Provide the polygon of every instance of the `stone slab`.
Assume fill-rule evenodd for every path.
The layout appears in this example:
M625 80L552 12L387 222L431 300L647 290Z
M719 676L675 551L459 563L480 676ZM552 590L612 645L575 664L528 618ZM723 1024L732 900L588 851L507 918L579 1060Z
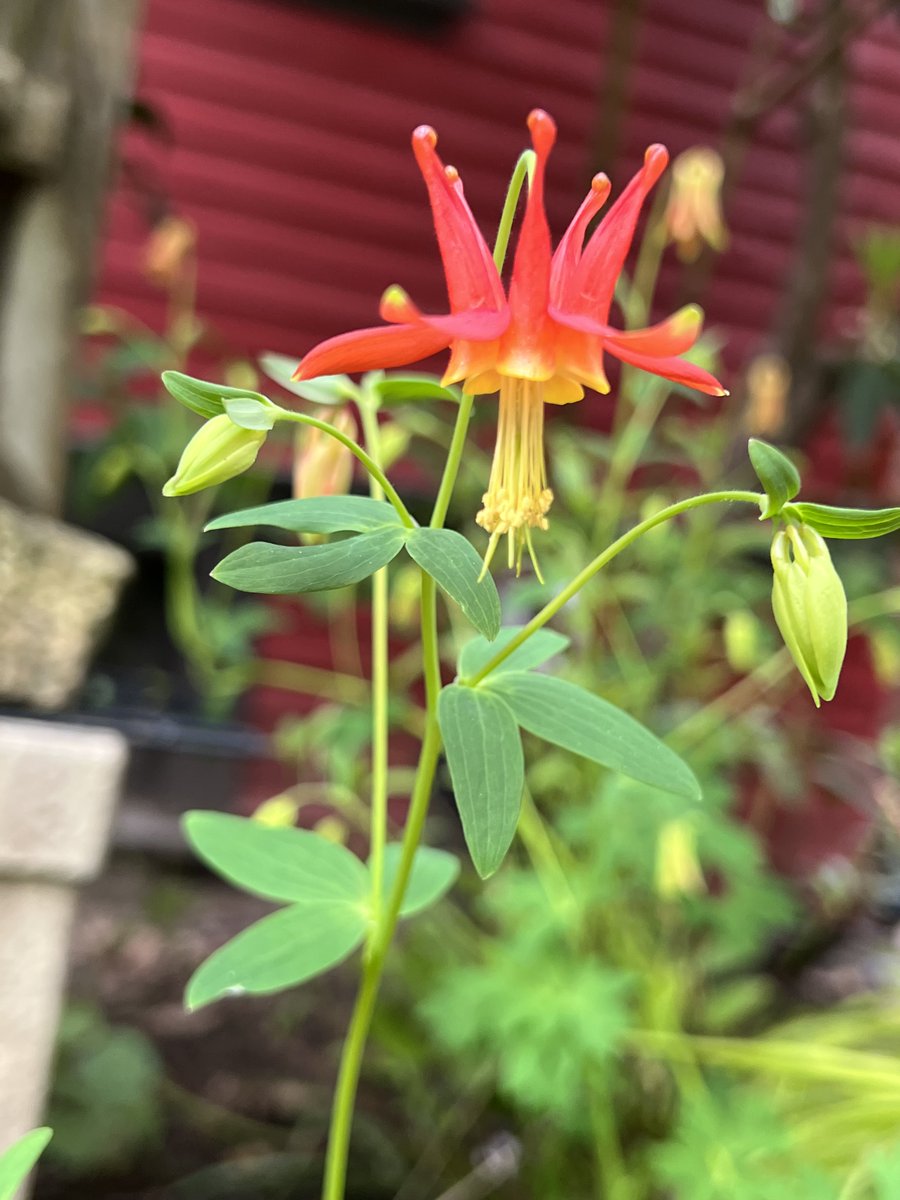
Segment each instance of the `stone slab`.
M0 879L46 879L58 883L76 884L94 877L101 866L127 757L127 742L117 731L26 719L0 719Z

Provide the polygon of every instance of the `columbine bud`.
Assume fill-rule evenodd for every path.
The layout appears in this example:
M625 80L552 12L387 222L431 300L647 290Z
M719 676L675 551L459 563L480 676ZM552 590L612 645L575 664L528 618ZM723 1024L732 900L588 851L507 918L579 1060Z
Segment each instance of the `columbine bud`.
M235 424L227 414L220 414L207 421L198 431L185 448L174 475L163 487L164 496L183 496L217 485L241 474L253 464L268 431L247 429Z
M763 354L756 357L749 366L746 377L747 405L744 425L753 436L766 437L777 434L784 424L791 381L790 367L782 356L775 354Z
M163 219L153 230L145 248L143 269L146 276L159 287L171 288L183 274L196 248L196 230L191 223L179 217L171 216Z
M656 871L656 892L664 900L701 893L706 890L706 883L697 854L695 829L689 818L674 818L660 828L657 844Z
M727 243L727 232L720 209L720 192L724 174L724 166L719 155L709 147L695 147L682 153L673 163L671 188L665 218L668 235L676 245L679 258L689 263L697 258L704 242L714 249L721 251Z
M296 823L299 807L298 803L288 791L275 796L259 804L252 814L252 819L260 824L273 828L292 828Z
M832 563L826 543L818 533L806 526L790 525L775 534L771 554L774 571L772 602L775 619L786 644L818 707L821 699L831 700L835 693L847 643L847 601L841 581Z
M293 494L296 499L346 494L352 485L353 455L349 449L331 435L315 427L303 426L298 429L296 440L293 475ZM322 419L330 423L343 434L355 440L357 433L355 418L347 408L325 411Z

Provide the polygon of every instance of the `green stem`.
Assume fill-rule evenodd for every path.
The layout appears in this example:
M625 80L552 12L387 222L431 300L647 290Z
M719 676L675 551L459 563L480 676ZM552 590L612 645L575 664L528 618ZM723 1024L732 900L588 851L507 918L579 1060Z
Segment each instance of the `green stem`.
M595 1152L597 1195L600 1200L624 1200L628 1178L623 1157L613 1106L606 1090L596 1086L589 1080L589 1107Z
M372 762L369 866L372 884L372 900L373 928L377 926L383 902L384 864L388 819L389 665L389 569L386 565L375 572L372 579L371 679L372 683ZM359 408L367 451L375 463L380 465L380 432L377 411L374 405L363 398ZM373 499L383 500L385 491L377 479L370 475L370 493Z
M647 390L641 401L635 405L617 437L611 462L597 501L597 517L595 525L594 544L603 544L615 531L618 526L627 486L637 465L669 395L670 387L662 381L652 379L646 384Z
M668 201L668 186L657 191L641 244L632 280L626 316L629 328L648 325L662 257L667 243L665 213Z
M474 395L463 392L460 399L458 413L441 483L430 522L431 528L441 528L445 520L461 462L474 400Z
M535 168L536 156L534 150L527 150L522 152L514 168L502 211L494 246L493 257L498 272L502 272L504 265L513 223L521 191L527 176L530 183Z
M426 817L441 745L436 713L436 701L441 685L436 626L436 597L434 580L422 573L422 632L428 712L412 798L405 828L396 878L386 905L382 907L379 919L368 944L360 986L342 1053L332 1115L325 1169L323 1200L343 1200L345 1188L350 1136L355 1101L363 1056L387 956L396 926Z
M323 1200L344 1199L352 1119L362 1060L385 964L425 822L441 746L441 737L437 719L437 704L442 684L438 635L436 584L423 570L421 577L421 632L426 700L425 727L410 806L404 831L397 873L387 903L381 907L366 949L361 983L342 1052L330 1127L322 1196ZM463 392L456 420L456 424L430 524L433 529L443 527L462 456L474 398ZM524 152L517 163L502 214L494 254L499 271L502 267L518 197L525 178L533 168L534 152ZM351 449L382 487L407 527L414 527L412 518L380 469L361 448L325 423L293 413L284 412L288 418L312 424L339 438Z
M571 915L577 912L576 898L545 823L536 807L527 786L523 795L517 831L536 875L553 909L560 914Z
M728 490L691 497L666 507L629 530L598 555L555 597L550 601L476 674L458 682L468 686L476 685L501 664L535 632L541 628L558 612L604 567L622 551L651 529L684 512L709 504L727 502L743 502L759 505L763 497L757 493L740 490Z
M284 409L278 407L278 420L286 420L316 428L333 437L349 449L363 466L371 478L375 480L383 490L386 498L392 504L405 528L415 528L416 523L397 492L383 471L370 455L350 437L332 425L303 413Z

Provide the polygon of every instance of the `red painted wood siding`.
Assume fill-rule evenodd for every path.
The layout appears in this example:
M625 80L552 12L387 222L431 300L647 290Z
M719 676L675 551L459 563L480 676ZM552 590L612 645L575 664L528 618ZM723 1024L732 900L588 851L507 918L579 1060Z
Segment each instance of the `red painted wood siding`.
M409 149L409 131L421 121L436 125L445 157L460 167L471 203L488 233L496 222L507 173L524 140L524 116L537 103L554 113L561 129L548 191L551 225L561 232L595 167L587 151L596 122L607 35L608 5L595 0L474 0L473 11L438 38L412 36L303 5L266 0L150 0L140 46L140 96L164 115L174 135L171 150L149 152L176 209L196 220L201 235L200 310L238 352L270 348L299 355L317 339L376 319L378 297L387 284L399 280L427 307L444 304L440 269L422 188ZM762 0L647 0L620 163L606 165L618 187L630 176L647 142L662 140L676 153L695 143L716 141L754 29L764 17ZM773 321L801 215L799 150L804 134L797 110L786 105L759 128L728 215L732 241L707 300L708 313L732 338L734 363L763 341ZM853 50L852 132L843 191L839 244L831 279L832 322L859 300L860 288L847 239L865 221L897 222L900 210L900 23L887 16ZM111 202L99 293L156 325L162 320L162 300L139 275L140 248L146 229L124 187ZM132 134L126 141L132 155L146 164L148 152Z

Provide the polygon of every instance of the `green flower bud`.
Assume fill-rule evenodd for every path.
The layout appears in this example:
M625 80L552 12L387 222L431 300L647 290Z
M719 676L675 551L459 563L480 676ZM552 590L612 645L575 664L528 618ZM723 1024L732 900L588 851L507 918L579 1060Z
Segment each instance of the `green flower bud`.
M163 494L170 497L187 495L224 482L241 474L255 462L259 450L269 431L244 428L235 424L226 413L210 418L196 433L184 450L174 476L163 486Z
M660 829L657 842L655 880L656 892L664 901L702 893L706 891L706 883L698 856L695 829L689 818L682 817L670 820Z
M826 543L819 534L805 526L790 525L775 534L771 554L774 571L772 602L775 619L786 644L818 707L821 699L831 700L835 693L847 644L847 601L841 581L832 563Z

